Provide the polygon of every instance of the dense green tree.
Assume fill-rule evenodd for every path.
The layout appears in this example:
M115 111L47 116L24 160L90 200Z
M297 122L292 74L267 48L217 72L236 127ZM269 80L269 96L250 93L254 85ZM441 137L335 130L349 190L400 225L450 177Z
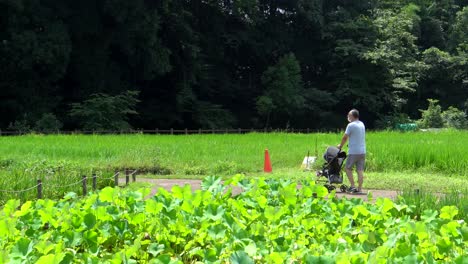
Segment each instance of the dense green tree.
M68 67L72 45L67 29L67 25L56 15L54 7L41 1L25 0L11 1L1 0L0 5L0 96L1 100L0 109L1 120L0 126L5 127L8 123L20 119L26 114L33 119L39 119L43 113L53 110L56 106L61 95L56 93Z
M131 128L130 124L127 122L130 115L134 115L138 113L135 110L136 104L140 101L137 99L138 93L137 91L128 91L126 92L115 96L111 96L106 94L93 94L82 103L73 103L70 114L73 118L77 118L85 130L98 131L109 130L113 131L125 130Z
M346 121L343 116L352 106L360 109L367 126L384 117L408 116L416 120L420 115L418 110L426 107L428 98L438 99L444 110L451 106L466 110L468 87L468 0L372 0L368 1L336 0L193 0L128 1L120 0L0 0L0 129L49 131L54 125L68 129L171 128L284 127L330 129L343 126ZM131 109L139 114L115 117L109 107L97 108L96 100L103 104L120 97L128 90L137 91L132 100L140 100ZM96 103L93 111L103 118L90 125L84 107L80 115L76 110L92 102ZM119 124L107 122L103 119L115 118Z
M458 48L464 50L468 50L468 29L467 31L468 25L468 7L464 7L461 11L457 12L457 14L456 19L450 32L450 39L449 46L453 49L451 50L455 50Z
M290 118L304 109L304 92L299 64L296 58L293 54L289 54L280 58L277 64L268 68L262 76L262 83L264 91L262 96L259 97L257 101L257 106L259 113L266 116L266 126L270 126L270 118L278 127L284 127L285 123L281 124L278 120L284 120L289 123Z

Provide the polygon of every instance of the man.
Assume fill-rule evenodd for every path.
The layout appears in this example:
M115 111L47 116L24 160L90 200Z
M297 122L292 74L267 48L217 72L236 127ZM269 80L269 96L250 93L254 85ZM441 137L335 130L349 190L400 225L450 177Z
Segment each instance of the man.
M352 109L347 116L349 123L346 128L345 134L344 134L340 144L338 146L339 149L341 149L349 138L349 144L348 157L346 161L345 170L351 186L348 190L348 192L353 193L358 193L362 191L362 186L364 177L363 173L365 165L365 156L366 152L365 137L365 127L363 123L359 119L359 111L355 109ZM355 164L358 176L358 188L355 187L355 182L354 182L352 169Z

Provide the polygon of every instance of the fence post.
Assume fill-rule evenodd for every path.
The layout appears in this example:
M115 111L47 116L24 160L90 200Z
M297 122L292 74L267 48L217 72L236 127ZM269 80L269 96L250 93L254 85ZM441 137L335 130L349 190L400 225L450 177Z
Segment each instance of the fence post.
M185 129L185 135L189 134L188 133L188 129L186 127Z
M83 192L83 196L86 196L87 194L87 178L84 174L82 177Z
M172 127L170 130L171 135L173 135L173 133L174 129Z
M129 183L129 169L125 169L126 184L127 186Z
M310 132L310 129L308 127L307 129L307 134L311 133Z
M93 173L92 178L92 186L94 192L97 188L97 178L95 173Z
M201 130L202 131L200 127L198 130L198 134L201 134Z
M116 187L119 185L119 176L120 172L118 171L117 170L114 176L114 183Z
M238 134L241 134L242 132L241 128L238 128Z
M42 188L42 182L39 178L37 181L37 197L38 199L42 199L43 195Z
M216 133L215 132L214 128L212 128L212 134Z
M135 182L136 180L136 174L137 170L135 170L134 172L133 170L132 177L132 182Z
M159 129L157 127L155 131L156 131L156 134L159 134Z

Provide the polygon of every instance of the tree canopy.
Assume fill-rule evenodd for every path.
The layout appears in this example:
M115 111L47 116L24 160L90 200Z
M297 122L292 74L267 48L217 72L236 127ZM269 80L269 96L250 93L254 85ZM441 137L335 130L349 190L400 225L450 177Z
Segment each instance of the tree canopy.
M23 127L37 127L40 131L54 124L63 129L189 128L270 127L319 128L323 129L341 127L346 122L345 115L350 108L357 108L368 126L372 127L386 116L405 114L414 119L421 117L420 109L426 109L430 98L438 101L444 109L452 106L467 112L468 103L468 0L372 0L368 1L336 0L163 0L155 1L133 0L0 0L0 129Z

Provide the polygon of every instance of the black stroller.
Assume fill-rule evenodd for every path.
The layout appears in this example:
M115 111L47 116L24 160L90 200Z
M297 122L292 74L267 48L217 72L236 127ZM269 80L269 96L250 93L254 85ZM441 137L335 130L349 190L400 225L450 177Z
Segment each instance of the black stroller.
M343 184L343 178L341 174L341 170L345 160L347 156L344 151L340 151L337 147L329 146L323 156L326 162L323 166L322 170L317 171L317 177L316 183L325 182L325 186L330 192L336 189L336 186L333 184L341 184L340 189L341 192L347 192L347 186ZM321 176L327 179L325 180L321 180Z

